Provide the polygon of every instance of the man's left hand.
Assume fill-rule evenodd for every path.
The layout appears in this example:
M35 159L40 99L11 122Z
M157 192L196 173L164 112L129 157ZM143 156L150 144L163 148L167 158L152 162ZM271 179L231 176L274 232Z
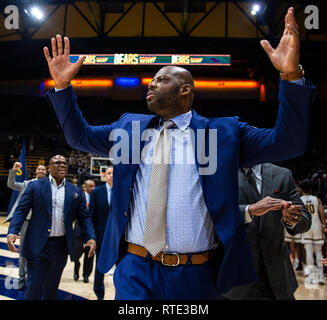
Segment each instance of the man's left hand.
M96 241L94 239L90 239L84 246L85 247L89 247L90 249L88 254L88 258L92 257L94 255L96 248Z
M273 65L279 72L286 73L291 73L295 72L299 70L299 56L300 48L299 29L294 16L294 8L290 7L285 17L285 27L283 35L277 48L273 49L270 44L267 40L261 40L260 43L263 48L269 57Z
M290 207L286 209L282 209L283 219L284 223L288 225L292 226L296 224L301 220L303 207L300 205L291 205Z

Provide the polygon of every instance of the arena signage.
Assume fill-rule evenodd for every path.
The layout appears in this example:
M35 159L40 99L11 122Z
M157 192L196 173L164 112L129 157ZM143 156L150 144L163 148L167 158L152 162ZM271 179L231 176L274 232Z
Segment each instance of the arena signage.
M148 54L126 53L116 53L114 54L92 54L88 55L84 61L84 65L187 65L210 66L231 66L231 55L209 55L181 54ZM70 55L70 60L73 64L77 61L80 55Z

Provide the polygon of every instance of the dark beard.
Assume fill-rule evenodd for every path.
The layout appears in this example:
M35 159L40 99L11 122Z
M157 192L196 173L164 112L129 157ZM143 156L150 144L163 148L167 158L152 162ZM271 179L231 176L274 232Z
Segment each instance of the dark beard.
M169 94L165 94L163 95L159 93L157 93L155 102L147 102L149 110L155 113L160 113L160 110L164 110L167 109L172 106L176 106L178 102L178 92L179 88L177 87L175 91Z

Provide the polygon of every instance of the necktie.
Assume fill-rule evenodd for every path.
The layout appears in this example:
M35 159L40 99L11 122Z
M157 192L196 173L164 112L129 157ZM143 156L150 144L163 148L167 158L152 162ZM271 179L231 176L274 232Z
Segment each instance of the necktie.
M172 121L165 121L162 128L155 143L154 150L152 168L151 172L146 216L145 220L144 239L144 246L152 256L156 256L166 245L166 218L168 186L169 163L170 157L170 147L171 149L169 130L174 124Z
M257 188L256 182L254 176L254 174L251 168L250 168L247 173L247 176L248 180L250 183L252 187L258 196L260 196L260 194Z

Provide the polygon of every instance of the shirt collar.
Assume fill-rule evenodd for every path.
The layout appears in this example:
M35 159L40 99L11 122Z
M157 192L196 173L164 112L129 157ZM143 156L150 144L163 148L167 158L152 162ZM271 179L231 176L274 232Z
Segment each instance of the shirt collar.
M106 182L106 188L108 192L111 191L112 187Z
M190 111L179 115L173 118L169 119L170 120L174 122L178 129L185 131L186 129L189 125L191 121L192 117L192 112L190 109ZM162 125L163 119L160 119L160 125Z
M256 165L252 167L251 168L255 176L260 176L261 172L261 166L263 165L259 164L257 165ZM247 174L250 168L244 168L245 174Z
M65 186L66 182L66 181L65 177L59 186L57 186L57 184L54 178L49 174L49 176L50 184L54 183L57 187L64 186Z

